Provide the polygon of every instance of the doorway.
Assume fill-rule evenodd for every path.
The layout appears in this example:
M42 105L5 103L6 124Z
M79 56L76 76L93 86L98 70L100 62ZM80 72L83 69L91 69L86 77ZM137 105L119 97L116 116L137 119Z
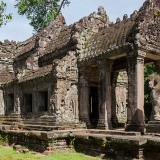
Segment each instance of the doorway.
M99 115L98 104L99 106L98 97L98 87L90 87L90 94L89 98L90 110L90 121L92 125L96 125L98 123Z
M25 111L26 112L32 112L32 94L25 94L24 97Z
M9 111L13 111L14 109L14 94L8 94L7 97L7 106Z
M38 105L39 111L48 111L48 91L39 91L38 94Z

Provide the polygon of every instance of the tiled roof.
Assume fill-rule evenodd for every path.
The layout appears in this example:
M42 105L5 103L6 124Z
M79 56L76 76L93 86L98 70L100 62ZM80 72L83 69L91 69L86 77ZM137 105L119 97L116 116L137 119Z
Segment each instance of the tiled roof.
M44 76L48 74L52 71L52 65L50 65L42 67L37 70L32 72L32 71L27 72L25 75L20 77L19 81L20 83L23 82L33 79Z
M97 56L108 51L120 46L124 45L129 42L128 41L127 39L130 32L135 23L136 22L129 19L128 19L116 24L113 24L115 25L103 29L97 33L93 34L86 42L84 45L84 49L81 55L79 56L82 58L87 58Z
M44 54L47 54L52 52L63 47L64 45L65 47L70 40L71 36L71 27L64 26L58 35L55 36L47 45L45 49Z

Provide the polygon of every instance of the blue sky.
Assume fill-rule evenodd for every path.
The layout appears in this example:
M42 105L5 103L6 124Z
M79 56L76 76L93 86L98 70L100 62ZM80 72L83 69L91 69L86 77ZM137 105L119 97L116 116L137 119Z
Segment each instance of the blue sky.
M95 11L97 12L97 10L99 6L103 6L105 8L106 12L109 17L110 21L111 21L115 22L116 18L120 17L122 20L122 18L124 14L128 14L129 17L133 12L135 10L139 10L140 6L141 7L145 0L70 0L70 5L62 9L62 13L64 16L68 25L77 21L81 18L85 16L87 16L91 13ZM15 3L15 0L2 0L7 3L7 6L6 13L13 13L13 20L6 25L7 26L2 26L0 29L0 41L2 41L6 39L11 40L19 41L23 41L27 39L32 36L33 30L33 28L29 25L29 21L24 17L26 16L21 16L17 14L17 8L14 7Z

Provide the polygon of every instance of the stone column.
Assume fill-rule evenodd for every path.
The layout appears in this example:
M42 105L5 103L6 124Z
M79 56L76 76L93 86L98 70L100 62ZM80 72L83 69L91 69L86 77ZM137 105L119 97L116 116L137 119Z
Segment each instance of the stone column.
M15 86L14 92L15 98L14 96L15 101L14 110L14 115L19 117L20 116L21 116L22 103L23 99L22 96L22 92L21 88L18 84L15 84L14 88Z
M106 129L110 129L112 128L111 117L111 70L113 62L114 61L104 59L103 60L99 60L99 115L98 128Z
M48 92L49 102L49 107L48 111L49 115L53 115L55 111L54 97L54 88L52 84L49 86Z
M0 88L0 116L5 114L5 108L4 105L5 107L4 103L5 105L4 98L4 93L3 89Z
M127 54L128 70L128 100L127 119L127 125L125 130L128 131L138 131L143 132L144 130L144 58L146 54L146 53L139 50L139 51L133 53L129 53Z
M34 83L35 86L34 87L32 94L33 94L32 97L33 97L32 100L33 100L32 105L33 103L32 107L32 111L34 115L34 117L37 117L38 115L39 110L38 105L38 92L36 84Z
M112 72L112 80L111 84L112 82L111 96L111 100L112 104L111 105L112 109L111 107L112 111L112 121L113 127L118 127L118 122L117 111L116 113L117 109L116 96L116 88L117 80L119 73L120 72Z
M79 117L80 121L85 122L87 126L88 126L92 125L90 124L89 113L89 94L88 81L85 76L85 67L80 69L79 70L79 91L78 89L79 93Z

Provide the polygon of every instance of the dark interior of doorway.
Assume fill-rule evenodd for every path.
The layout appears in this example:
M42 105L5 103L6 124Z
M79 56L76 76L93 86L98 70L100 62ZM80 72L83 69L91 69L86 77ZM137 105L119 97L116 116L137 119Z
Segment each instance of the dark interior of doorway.
M24 98L25 104L25 111L28 112L32 112L32 94L25 94L24 96L25 100Z
M14 109L14 94L8 94L7 101L8 110L11 111L15 110Z
M93 127L94 126L95 126L95 128L98 122L99 117L98 102L98 87L90 87L90 94L89 98L90 110L90 121Z
M48 111L48 91L39 91L38 96L38 101L39 111Z

